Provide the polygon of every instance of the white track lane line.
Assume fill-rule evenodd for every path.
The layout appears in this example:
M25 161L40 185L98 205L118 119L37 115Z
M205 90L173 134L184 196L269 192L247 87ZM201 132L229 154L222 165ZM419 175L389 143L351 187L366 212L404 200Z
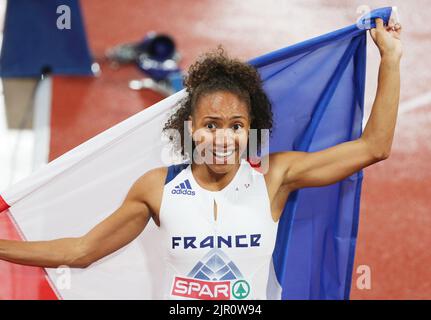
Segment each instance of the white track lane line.
M35 139L34 139L33 170L37 169L48 162L49 157L50 135L51 104L52 102L52 78L48 76L40 80L36 88L33 105L34 109L33 118L33 126Z
M46 77L40 81L34 90L36 90L33 102L33 130L25 129L21 130L13 129L8 129L2 84L0 81L0 190L4 190L12 184L26 177L41 166L48 162L50 139L50 128L52 85L52 78Z

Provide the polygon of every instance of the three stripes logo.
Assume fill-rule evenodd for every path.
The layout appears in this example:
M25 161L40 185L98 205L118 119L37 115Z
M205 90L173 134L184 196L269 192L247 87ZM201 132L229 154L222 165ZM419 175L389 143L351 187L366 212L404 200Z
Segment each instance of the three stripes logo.
M171 191L172 194L186 195L190 195L194 196L195 195L195 191L193 191L193 190L188 179L186 179L181 183L174 187Z

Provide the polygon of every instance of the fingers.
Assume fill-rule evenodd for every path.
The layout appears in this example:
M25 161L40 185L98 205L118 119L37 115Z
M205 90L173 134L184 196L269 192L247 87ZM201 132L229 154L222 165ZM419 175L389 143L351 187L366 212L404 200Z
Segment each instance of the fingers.
M376 28L379 30L383 30L384 28L384 24L383 19L379 18L376 18L375 20L376 24Z
M396 31L399 35L401 32L402 27L400 23L396 23L394 26L394 31Z
M401 24L397 22L397 23L392 24L391 26L387 28L387 31L397 38L398 40L401 33Z
M386 27L384 24L384 20L381 18L376 18L375 21L376 26L375 27L370 29L370 34L374 41L375 40L378 33L382 32L386 33L387 32L391 34L393 36L398 39L400 39L401 33L401 28L402 30L401 24L392 18L388 21L388 25Z
M391 18L388 23L387 27L386 28L387 31L392 31L394 30L394 26L395 24L394 19Z
M376 18L375 21L376 25L375 29L379 31L385 30L392 33L393 32L397 33L399 36L401 33L401 25L399 22L395 22L395 20L391 18L388 22L388 26L384 26L384 22L383 19L379 18ZM376 32L371 29L370 32L372 36L374 36Z
M398 22L393 18L391 18L388 23L387 27L386 28L387 31L399 31L397 30L401 29L401 24Z
M378 31L382 31L386 29L385 28L383 24L383 20L381 18L377 18L375 19L376 27L374 28L372 28L368 31L370 31L370 34L374 41L376 41L376 34Z
M376 35L375 37L376 30L374 29L370 29L369 32L370 30L370 34L373 39L375 39Z

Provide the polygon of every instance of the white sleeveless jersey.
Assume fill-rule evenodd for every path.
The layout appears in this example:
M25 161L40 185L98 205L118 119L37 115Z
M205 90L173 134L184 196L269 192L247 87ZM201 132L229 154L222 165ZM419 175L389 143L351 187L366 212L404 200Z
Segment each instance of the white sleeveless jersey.
M162 287L164 299L204 299L219 300L266 299L269 274L273 273L272 256L275 243L278 223L274 222L271 215L270 203L263 174L252 168L246 160L242 159L241 164L232 181L222 191L210 191L201 187L194 178L189 164L169 166L159 216L165 268L164 278L165 282ZM217 205L217 220L214 216L214 200Z

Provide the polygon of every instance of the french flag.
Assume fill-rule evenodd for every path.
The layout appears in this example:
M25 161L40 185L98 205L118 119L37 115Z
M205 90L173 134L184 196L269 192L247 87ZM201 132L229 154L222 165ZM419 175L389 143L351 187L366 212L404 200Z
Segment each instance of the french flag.
M117 209L134 181L148 170L165 164L161 156L169 142L160 138L163 126L175 104L187 93L183 90L161 101L87 141L39 169L30 176L0 194L0 238L32 241L81 236ZM248 62L258 69L264 84L264 88L273 105L274 128L269 147L269 152L296 150L311 152L321 150L343 142L360 138L362 131L366 61L366 30L374 26L374 18L379 17L388 22L392 9L388 7L372 11L368 16L369 26L364 20L336 31L258 57ZM276 299L349 299L350 288L357 233L361 188L363 173L359 171L342 181L325 187L300 189L290 195L279 224L273 258L274 273L268 287L268 297ZM84 269L57 269L28 267L0 261L0 299L38 298L47 299L158 299L162 294L158 289L162 278L161 253L157 250L159 236L155 224L150 222L140 236L125 247Z

